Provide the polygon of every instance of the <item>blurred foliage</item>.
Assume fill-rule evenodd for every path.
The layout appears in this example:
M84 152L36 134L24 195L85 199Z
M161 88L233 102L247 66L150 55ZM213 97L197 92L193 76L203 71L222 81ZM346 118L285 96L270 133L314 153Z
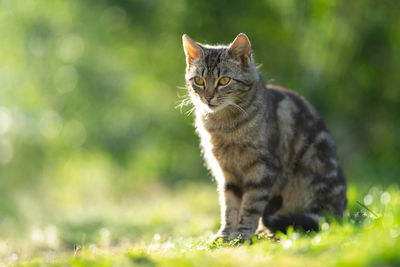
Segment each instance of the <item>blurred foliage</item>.
M293 89L306 97L324 117L337 142L340 156L350 184L354 186L349 195L356 195L355 188L365 192L374 184L399 184L400 164L400 89L400 33L399 28L400 2L395 0L318 1L314 0L213 1L165 0L108 0L90 1L0 0L0 236L11 236L30 231L26 226L27 222L33 225L48 221L60 223L60 227L69 233L64 243L70 244L81 238L72 236L80 231L88 233L107 224L105 211L113 202L129 209L127 203L147 204L138 197L146 192L155 197L152 187L172 186L178 188L185 182L211 184L211 179L204 168L190 116L183 114L175 107L179 101L178 95L183 95L185 61L181 43L181 35L186 32L195 40L206 43L229 43L240 32L245 32L250 38L255 56L267 81ZM91 221L82 222L83 217L92 217ZM122 226L124 235L130 226ZM139 216L133 211L126 216ZM192 194L198 192L191 186Z

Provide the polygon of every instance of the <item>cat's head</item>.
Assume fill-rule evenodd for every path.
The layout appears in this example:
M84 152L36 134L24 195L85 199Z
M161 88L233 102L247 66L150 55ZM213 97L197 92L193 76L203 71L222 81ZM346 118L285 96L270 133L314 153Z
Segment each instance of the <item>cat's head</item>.
M253 61L251 50L250 42L246 35L241 32L230 45L222 45L214 46L201 44L192 40L188 35L183 34L183 45L186 56L187 65L185 79L186 77L186 85L196 109L201 109L207 112L215 112L230 106L240 105L241 100L252 87L253 84L259 79L257 70Z

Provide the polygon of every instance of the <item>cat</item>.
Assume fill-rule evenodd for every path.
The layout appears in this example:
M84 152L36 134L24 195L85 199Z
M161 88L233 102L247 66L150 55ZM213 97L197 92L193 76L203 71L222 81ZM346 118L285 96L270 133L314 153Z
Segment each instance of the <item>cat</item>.
M237 238L250 239L255 233L259 225L272 232L280 231L285 232L289 226L306 230L318 230L320 215L327 213L334 216L341 217L347 206L346 191L346 182L340 166L334 142L323 121L313 107L296 93L278 86L266 85L254 62L249 38L241 32L230 45L208 45L195 42L186 33L182 37L187 66L185 76L187 89L195 109L195 128L201 140L202 153L209 169L217 181L221 214L221 227L216 237L228 240Z

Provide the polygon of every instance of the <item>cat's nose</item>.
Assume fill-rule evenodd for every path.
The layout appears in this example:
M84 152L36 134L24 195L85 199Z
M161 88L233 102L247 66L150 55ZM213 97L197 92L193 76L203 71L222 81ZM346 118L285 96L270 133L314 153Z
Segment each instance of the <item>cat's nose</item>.
M214 96L214 94L207 95L206 93L205 98L209 103L211 101Z

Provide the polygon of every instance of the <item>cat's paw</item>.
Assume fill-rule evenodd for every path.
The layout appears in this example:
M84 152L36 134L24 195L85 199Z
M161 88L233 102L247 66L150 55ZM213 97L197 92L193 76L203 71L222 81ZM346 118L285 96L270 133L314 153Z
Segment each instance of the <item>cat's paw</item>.
M247 232L234 232L229 235L229 239L232 240L237 239L244 240L248 240L252 238L253 234L249 232L245 233Z
M217 240L221 239L225 242L229 241L230 239L231 234L232 236L232 230L230 229L220 229L216 235L215 234L213 238L212 239L213 241L217 241Z

